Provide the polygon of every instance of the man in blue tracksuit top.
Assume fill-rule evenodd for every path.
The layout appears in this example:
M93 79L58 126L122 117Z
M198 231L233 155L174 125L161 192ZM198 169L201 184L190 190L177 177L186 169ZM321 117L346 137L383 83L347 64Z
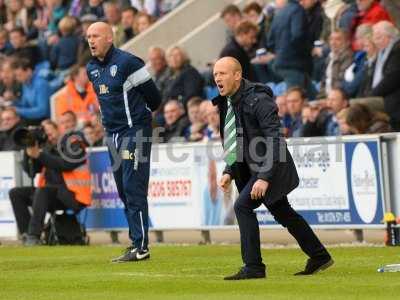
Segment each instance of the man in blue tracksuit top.
M119 195L125 206L125 213L129 227L129 235L133 244L120 256L111 261L116 262L123 262L144 260L150 257L148 246L148 208L147 197L149 176L152 130L151 126L152 112L158 108L161 102L161 97L150 75L141 59L127 52L114 48L113 43L113 33L111 28L108 24L101 22L96 22L89 27L86 34L93 59L87 65L88 76L93 85L99 100L102 116L102 121L107 133L107 143Z

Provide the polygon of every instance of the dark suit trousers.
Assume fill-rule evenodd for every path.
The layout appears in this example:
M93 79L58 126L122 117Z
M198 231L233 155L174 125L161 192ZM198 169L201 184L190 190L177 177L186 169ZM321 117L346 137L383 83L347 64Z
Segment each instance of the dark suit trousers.
M10 190L9 194L16 220L18 229L21 234L26 233L33 235L40 236L43 228L43 223L46 212L57 210L72 209L75 211L79 211L83 206L75 200L74 194L65 189L60 190L58 187L47 186L42 188L24 187L17 187ZM32 215L29 211L28 207L32 207Z
M262 262L260 247L260 238L258 221L254 210L262 204L265 200L252 200L250 194L253 184L258 179L254 176L244 185L237 184L240 194L234 205L235 212L238 222L240 231L242 260L245 264L246 268L253 269L265 269L265 265ZM289 232L296 240L305 254L311 257L327 256L328 253L308 224L301 215L298 214L290 205L286 196L270 205L265 205L278 223L287 228Z

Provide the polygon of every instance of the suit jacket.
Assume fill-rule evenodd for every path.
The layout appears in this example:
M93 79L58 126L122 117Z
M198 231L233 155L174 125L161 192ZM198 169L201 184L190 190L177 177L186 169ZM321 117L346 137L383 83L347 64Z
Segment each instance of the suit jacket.
M299 183L299 179L294 162L287 148L286 142L281 133L281 127L280 120L277 113L277 107L272 98L272 92L268 87L261 84L253 83L246 80L242 80L241 86L237 93L233 96L232 103L235 116L237 132L238 156L238 162L225 168L224 173L230 174L234 179L239 191L243 188L252 176L268 181L270 185L267 191L266 197L264 203L271 204L277 201L297 187ZM220 113L220 129L224 128L225 118L227 110L227 102L226 97L218 96L212 100L214 105L218 106ZM222 139L223 141L223 130L221 130Z
M399 83L400 73L400 39L394 45L384 65L383 70L383 78L381 81L372 91L373 96L379 96L384 97L384 108L386 113L390 116L391 120L396 122L400 122L400 87Z

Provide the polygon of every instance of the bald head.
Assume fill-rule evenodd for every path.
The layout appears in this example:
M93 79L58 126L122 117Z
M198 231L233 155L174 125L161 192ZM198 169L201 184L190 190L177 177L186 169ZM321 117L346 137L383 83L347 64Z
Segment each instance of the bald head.
M221 96L231 96L239 89L242 78L242 68L238 60L232 57L223 57L216 62L214 68L214 79L217 85L219 92Z
M89 46L92 56L96 57L101 60L103 60L113 43L113 32L111 26L106 23L102 22L97 22L90 25L86 33L87 41L88 39Z

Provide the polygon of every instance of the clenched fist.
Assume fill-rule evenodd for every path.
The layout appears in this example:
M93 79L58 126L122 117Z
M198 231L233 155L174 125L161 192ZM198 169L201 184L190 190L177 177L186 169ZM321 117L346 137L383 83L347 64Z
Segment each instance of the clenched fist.
M220 180L219 184L220 188L225 192L223 193L227 193L229 190L230 185L232 180L231 176L228 174L224 174Z

